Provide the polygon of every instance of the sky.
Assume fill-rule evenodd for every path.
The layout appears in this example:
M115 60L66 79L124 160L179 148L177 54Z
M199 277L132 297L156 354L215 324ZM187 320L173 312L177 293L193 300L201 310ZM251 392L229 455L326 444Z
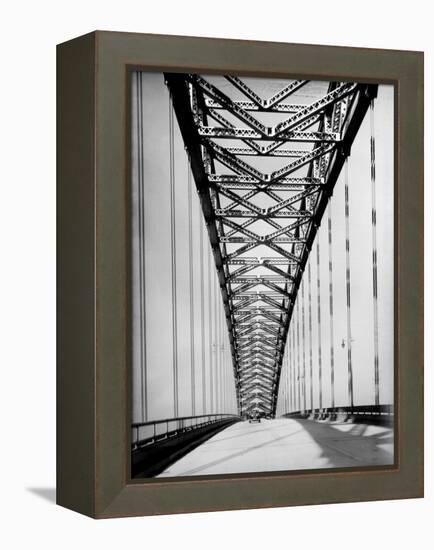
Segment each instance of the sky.
M178 377L179 415L236 411L229 343L223 319L223 308L206 233L194 184L189 176L188 161L176 119L174 115L173 167L175 226L171 226L171 180L169 124L170 99L161 73L142 73L133 77L132 143L133 191L132 195L133 299L133 420L155 419L173 416L174 345L173 330L173 274L171 250L172 228L176 241L176 341ZM354 142L348 164L350 222L351 322L355 405L373 404L373 333L370 144L370 120L368 112ZM379 363L381 391L380 403L393 403L393 86L380 85L375 107L377 234L378 258ZM342 172L329 205L331 211L334 314L335 392L337 406L348 404L347 383L347 319L345 277L344 172ZM316 256L310 258L312 280L311 287L313 310L312 337L314 405L318 403L318 349L321 341L323 406L330 403L329 269L327 221L327 210L317 236L320 244L320 288L321 326L320 339L316 312L318 300ZM144 193L143 209L144 235L143 279L145 290L141 296L139 281L139 177L142 178ZM327 88L326 82L311 82L290 101L308 104ZM287 83L281 80L244 79L252 88L267 96L282 88ZM308 310L307 268L304 277L304 323L307 337ZM293 358L308 361L310 349L308 337ZM303 324L303 302L299 294L299 331ZM210 81L222 82L221 77L210 77ZM281 398L277 411L284 412ZM140 321L142 299L145 312ZM144 386L144 368L146 364L146 392ZM142 325L146 338L139 338ZM137 97L140 97L141 110L139 115ZM195 389L192 391L192 363ZM289 383L283 371L281 379ZM192 270L188 262L192 253ZM233 90L233 99L240 93ZM141 129L142 143L138 138Z

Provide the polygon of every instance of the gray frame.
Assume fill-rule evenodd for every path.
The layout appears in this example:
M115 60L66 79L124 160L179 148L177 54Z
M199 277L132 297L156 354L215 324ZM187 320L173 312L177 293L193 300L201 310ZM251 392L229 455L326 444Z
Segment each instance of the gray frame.
M58 46L58 286L57 437L57 504L96 518L405 498L423 497L423 53L415 52L257 42L96 31ZM285 472L161 480L129 481L129 457L128 204L128 127L129 123L128 74L133 67L156 70L228 73L246 75L352 80L395 84L395 322L396 462L395 467L337 471Z

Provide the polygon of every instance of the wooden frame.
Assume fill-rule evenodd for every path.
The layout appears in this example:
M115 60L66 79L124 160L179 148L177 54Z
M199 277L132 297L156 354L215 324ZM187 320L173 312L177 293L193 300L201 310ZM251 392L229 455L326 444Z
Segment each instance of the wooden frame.
M58 45L58 383L57 503L96 518L387 499L423 497L423 53L393 51L107 32L98 31ZM395 145L395 389L397 397L397 466L391 469L264 474L237 476L213 476L192 480L129 482L128 301L127 269L128 261L128 123L127 76L133 66L161 70L247 74L261 76L299 76L318 79L333 78L394 83L395 91L396 140Z

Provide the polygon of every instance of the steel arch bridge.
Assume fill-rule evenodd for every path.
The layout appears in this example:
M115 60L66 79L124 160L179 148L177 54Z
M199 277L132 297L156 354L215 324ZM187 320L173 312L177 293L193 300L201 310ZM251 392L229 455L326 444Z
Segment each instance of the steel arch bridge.
M377 85L351 82L324 82L324 89L308 105L291 102L293 95L310 81L293 80L275 94L265 97L236 76L225 76L224 85L213 83L212 78L194 74L166 73L165 77L190 163L208 232L219 280L230 341L239 413L243 415L256 411L275 416L283 357L293 310L305 267L328 202L368 108L377 93ZM240 99L233 99L233 91Z

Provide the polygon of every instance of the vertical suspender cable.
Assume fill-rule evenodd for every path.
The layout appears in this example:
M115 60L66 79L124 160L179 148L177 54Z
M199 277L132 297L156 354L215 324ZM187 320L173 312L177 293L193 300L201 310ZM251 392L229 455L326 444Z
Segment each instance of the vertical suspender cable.
M187 175L188 197L188 231L189 253L189 288L190 308L189 312L190 320L190 336L191 386L191 413L194 417L196 409L195 368L195 334L194 311L194 278L193 267L194 263L193 250L193 239L192 216L192 185L190 168L187 159Z
M213 413L215 412L214 407L214 399L213 376L213 348L212 315L212 278L211 257L211 253L208 247L208 285L209 321L208 327L209 331L209 367L210 389L210 412Z
M227 383L227 412L232 412L232 407L231 398L233 378L232 379L231 359L229 343L227 340L227 344L228 346L226 352L227 375L228 382ZM227 333L226 334L226 338L228 338Z
M222 307L220 310L220 316L221 338L221 362L222 384L222 413L226 412L225 404L226 392L226 384L227 378L226 373L226 369L225 352L226 348L224 338L225 334L224 315L224 311Z
M174 416L177 417L179 412L178 395L178 361L177 338L177 282L176 259L176 215L175 192L174 154L174 119L172 101L169 98L169 138L170 160L170 199L171 221L171 268L172 290L172 331L173 353L173 389L174 411Z
M329 264L329 312L330 318L329 322L330 328L330 370L331 392L331 407L335 408L335 394L334 379L335 375L334 370L334 316L333 283L333 278L332 233L332 221L331 200L329 200L328 209L328 242Z
M218 413L217 390L218 386L217 371L217 306L217 296L215 284L215 273L213 269L213 275L212 279L213 303L212 305L213 309L213 325L214 329L213 340L213 362L214 364L213 369L214 391L214 411Z
M282 410L284 415L285 412L286 406L286 390L285 385L280 385L278 393L277 407L276 410L277 414L282 414ZM283 373L282 376L282 383L284 384L286 379L285 377L285 373Z
M276 410L277 414L281 414L282 410L285 412L286 406L286 385L285 387L286 379L286 371L284 370L286 366L285 355L282 362L282 371L281 383L279 386L277 404L277 408Z
M222 412L226 412L226 405L225 401L226 397L226 383L227 379L226 370L225 344L224 337L224 323L223 310L221 310L221 316L220 314L221 324L221 337L222 341L221 348L222 368L221 366L222 374Z
M285 396L284 407L285 411L283 412L287 413L289 408L289 404L288 385L288 375L289 371L288 358L287 351L285 350L284 360L285 368L283 381Z
M299 404L298 381L298 373L297 350L297 301L294 305L294 309L293 314L294 315L293 322L293 339L294 361L294 388L295 396L296 410L299 411Z
M138 164L138 214L139 236L139 291L140 357L141 389L141 407L142 421L146 421L148 417L147 388L147 367L146 326L146 289L145 256L146 252L145 247L145 219L144 186L143 149L143 103L142 80L142 72L136 73L137 79L137 124Z
M291 413L293 410L292 387L292 361L291 338L291 330L289 330L288 335L287 349L288 349L287 355L288 367L288 376L287 380L289 397L289 408Z
M223 343L222 353L223 361L223 388L222 392L223 408L223 413L227 412L227 398L228 390L227 386L228 382L227 364L226 357L226 348ZM223 330L224 328L223 322L222 320ZM223 342L224 340L224 334L223 336Z
M348 159L346 159L345 164L345 220L346 242L346 292L347 314L347 348L348 370L348 389L349 403L350 407L354 407L353 388L352 352L351 318L351 284L350 261L350 243L349 220L349 193L348 170Z
M297 390L297 380L296 359L296 326L294 321L293 332L293 348L294 362L293 366L294 388L294 401L296 405L296 409L294 410L298 411L299 409L299 403L297 399L298 395Z
M289 408L288 381L289 366L288 355L287 351L285 351L285 378L284 382L285 398L285 402L284 411L285 413L289 412Z
M300 373L301 375L300 360L300 303L298 298L296 303L297 311L296 341L297 349L297 384L298 406L298 410L301 410L301 378Z
M219 406L220 412L223 412L222 408L223 406L222 402L223 394L223 368L222 345L222 331L221 314L218 290L217 291L217 301L218 323L218 344L219 366ZM218 284L218 279L216 275L216 284Z
M304 281L303 277L301 284L301 289L302 311L302 336L303 354L303 358L302 362L303 366L302 378L303 398L303 412L307 411L306 410L306 365L305 342L305 302Z
M224 383L225 379L224 364L224 349L223 332L224 328L222 315L223 311L220 306L220 314L219 318L220 322L220 361L221 383L221 404L222 412L224 412Z
M218 319L217 302L217 298L216 277L215 270L213 270L213 294L214 302L213 300L214 316L214 338L215 346L214 344L215 360L214 366L215 378L215 396L214 400L215 406L215 412L219 412L218 393L219 388L218 369L219 365L218 348Z
M287 363L287 377L286 381L287 391L287 412L292 412L292 405L291 386L291 382L290 378L291 370L290 356L289 349L289 344L288 346L288 350L286 359Z
M216 295L217 301L216 305L217 323L217 344L218 366L218 370L217 374L219 383L217 389L217 401L219 405L219 412L222 412L221 408L222 404L222 375L221 377L222 371L222 367L221 344L221 318L220 314L219 301L218 288L217 286ZM217 283L217 274L216 276L216 285Z
M373 329L374 345L374 383L375 405L380 405L379 386L379 344L378 321L378 290L377 267L377 255L376 202L376 172L375 149L375 134L374 101L372 99L370 107L370 125L371 135L370 139L371 167L371 193L372 215L372 262L373 284L373 315L374 325Z
M218 290L216 287L216 301L215 305L216 321L216 330L217 328L216 337L216 348L217 366L216 373L217 377L216 396L217 410L221 413L221 356L220 352L221 344L220 319L220 312L218 306ZM216 278L216 285L217 283L217 276Z
M292 385L293 395L294 411L298 410L297 409L297 403L296 396L297 398L296 389L296 374L295 353L295 326L296 325L292 324L292 333L291 337L292 343Z
M226 363L227 367L226 368L227 372L226 377L227 375L227 392L226 403L227 413L232 412L230 394L231 396L231 386L232 382L231 371L231 363L230 348L227 334L226 329L226 318L224 315L224 323L226 342L227 346L226 351Z
M207 403L206 396L206 376L205 353L205 330L204 291L204 259L203 248L204 244L203 233L203 225L202 214L200 210L200 203L198 203L199 207L199 236L200 258L200 301L201 307L200 306L201 329L201 352L202 374L202 413L206 415L206 407Z
M293 394L292 371L292 358L293 360L292 351L292 325L290 325L288 333L288 349L289 371L288 384L290 400L291 411L292 413L294 409Z
M221 360L222 382L222 412L226 412L225 404L226 394L226 389L225 387L227 379L225 355L226 350L225 341L225 322L224 309L221 307L220 319L221 323Z
M290 368L289 355L287 350L286 353L286 378L285 382L286 398L286 413L291 412L290 385L290 377L289 379L290 372Z
M225 401L226 391L226 384L227 380L226 375L226 368L224 340L223 329L223 323L221 320L222 332L222 346L221 350L222 364L222 413L226 412L226 405Z
M290 407L292 413L295 409L294 408L293 394L292 371L292 358L293 360L292 351L292 326L291 324L288 333L288 354L289 368L288 385L290 401Z
M312 263L308 262L308 300L309 320L308 324L309 330L309 352L310 384L310 406L312 412L313 410L313 353L312 330L312 303L311 280L311 264Z
M215 273L213 270L213 297L214 331L214 369L214 379L215 383L214 385L215 395L214 393L215 412L218 413L219 412L218 393L219 382L218 375L219 357L218 359L218 325L217 302L217 292L215 284Z
M323 405L322 394L322 359L321 336L321 296L320 273L320 255L319 234L317 234L316 259L317 257L317 302L318 310L317 308L318 320L318 370L319 392L319 407L321 410Z
M288 372L286 381L287 385L288 405L288 412L292 412L292 367L291 358L292 354L291 349L291 337L290 326L287 336L287 341L286 345L287 353L287 366Z

